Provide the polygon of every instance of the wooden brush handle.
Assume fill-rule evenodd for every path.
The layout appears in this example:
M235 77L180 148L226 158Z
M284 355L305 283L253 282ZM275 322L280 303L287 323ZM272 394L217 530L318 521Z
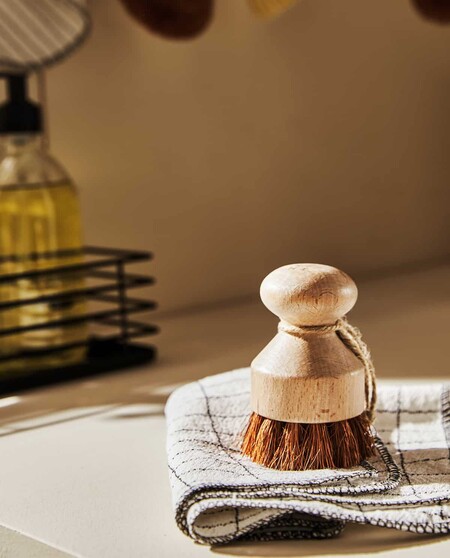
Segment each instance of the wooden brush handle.
M344 344L336 333L336 324L355 304L357 297L357 287L348 275L333 267L317 264L293 264L279 268L268 275L261 284L261 299L268 308L281 319L279 332L252 362L252 409L258 414L274 420L301 423L322 423L340 421L360 415L365 409L364 367L360 360Z

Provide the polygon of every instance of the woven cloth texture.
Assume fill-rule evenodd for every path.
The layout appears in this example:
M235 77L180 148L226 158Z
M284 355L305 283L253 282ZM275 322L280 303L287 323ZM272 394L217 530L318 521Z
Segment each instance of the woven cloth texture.
M450 390L448 385L420 384L396 385L380 382L378 388L379 395L375 425L377 454L354 469L289 472L272 470L253 463L239 452L240 437L249 415L250 371L246 368L209 377L181 387L172 394L166 406L168 430L167 446L169 471L177 524L184 533L200 543L215 544L243 540L265 540L299 538L327 538L338 534L349 521L429 534L450 533Z

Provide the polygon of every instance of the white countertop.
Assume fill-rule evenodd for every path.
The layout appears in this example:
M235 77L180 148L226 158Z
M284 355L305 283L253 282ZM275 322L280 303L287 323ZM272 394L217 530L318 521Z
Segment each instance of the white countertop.
M224 304L211 309L165 317L158 320L164 331L157 340L161 355L159 361L151 366L15 395L0 400L0 556L19 558L78 556L85 558L200 557L215 554L234 556L360 556L379 552L391 556L421 556L428 551L434 557L450 555L450 538L427 537L369 526L349 525L339 538L325 541L301 541L230 545L210 549L195 544L178 530L174 522L166 467L164 405L167 395L178 385L208 375L246 365L274 333L277 321L257 301L238 304ZM372 350L379 377L400 380L442 381L449 378L448 350L450 266L362 283L360 287L360 300L350 320L360 327Z

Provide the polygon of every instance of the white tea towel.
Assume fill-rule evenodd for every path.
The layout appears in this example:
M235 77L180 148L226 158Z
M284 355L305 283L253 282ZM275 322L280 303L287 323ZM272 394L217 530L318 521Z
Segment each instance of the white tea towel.
M348 470L321 470L296 472L272 470L253 463L239 452L240 436L249 416L250 373L248 368L216 375L184 386L172 394L166 406L168 429L167 450L176 520L181 530L199 543L212 544L251 539L262 540L292 538L325 538L339 533L348 520L421 533L450 533L450 387L443 385L425 385L392 386L379 381L376 429L377 455L358 467Z

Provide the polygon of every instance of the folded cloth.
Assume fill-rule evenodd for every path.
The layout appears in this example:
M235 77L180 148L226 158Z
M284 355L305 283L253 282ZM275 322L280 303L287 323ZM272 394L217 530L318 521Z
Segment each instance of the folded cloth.
M206 378L181 387L172 394L166 406L168 428L167 451L176 521L181 530L199 543L215 544L241 540L266 540L300 538L326 538L338 534L348 520L420 533L450 533L450 386L414 384L398 386L379 382L376 427L377 455L353 469L303 471L299 472L272 470L253 463L239 452L240 437L250 413L249 401L250 379L249 369L241 369Z

